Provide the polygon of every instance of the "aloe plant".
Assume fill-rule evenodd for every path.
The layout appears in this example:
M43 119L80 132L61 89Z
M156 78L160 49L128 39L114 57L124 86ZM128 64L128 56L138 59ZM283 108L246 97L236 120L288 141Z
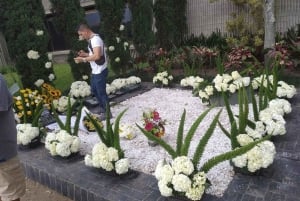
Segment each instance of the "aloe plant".
M120 158L124 158L124 153L120 146L119 127L119 123L122 117L125 113L127 110L128 109L123 110L117 117L113 126L112 122L111 124L110 117L110 107L108 104L107 108L106 117L106 131L103 129L91 115L92 114L87 113L87 116L88 118L94 126L97 134L102 142L108 147L113 147L118 150L118 153ZM114 126L114 130L113 128Z
M77 136L78 135L79 125L82 111L83 103L81 99L79 102L79 106L77 109L76 118L74 126L74 127L72 130L71 124L71 120L72 114L75 110L78 104L78 100L72 105L71 106L70 96L68 99L68 103L66 115L66 121L64 122L59 118L58 114L55 109L53 103L52 104L52 111L54 115L54 117L60 128L60 129L65 130L71 135Z
M186 111L184 110L183 114L182 114L178 130L177 137L176 149L174 149L166 142L162 139L154 136L149 132L144 129L138 125L137 126L148 139L156 142L162 147L170 154L173 159L179 156L187 156L191 141L198 127L206 115L210 112L212 108L209 108L200 115L195 121L190 128L185 138L183 139L184 124L186 115ZM253 142L244 147L240 147L236 149L219 155L212 158L205 163L200 169L204 171L204 172L208 172L212 167L224 161L229 160L245 153L251 149L256 145L264 140L268 139L268 136L260 140ZM216 126L222 110L220 110L214 118L208 129L200 140L198 144L194 153L192 161L196 168L205 150L205 148L210 138L211 137ZM236 126L232 126L235 128L235 133L238 133Z

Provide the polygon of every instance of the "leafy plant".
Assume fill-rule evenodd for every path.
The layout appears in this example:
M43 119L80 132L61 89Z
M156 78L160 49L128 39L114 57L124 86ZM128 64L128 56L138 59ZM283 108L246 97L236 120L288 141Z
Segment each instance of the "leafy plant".
M70 135L77 136L78 136L79 125L82 111L83 103L83 102L81 99L79 102L79 108L78 105L78 100L73 104L71 104L71 101L69 96L68 101L68 105L66 113L66 119L64 123L61 119L60 119L58 114L52 102L52 111L54 115L54 117L59 126L61 130L63 130L67 131ZM71 127L71 119L72 115L75 111L76 113L76 119L74 124L74 128Z
M101 141L108 147L112 147L118 150L119 158L124 158L124 153L120 145L119 127L120 121L122 117L125 113L127 110L128 109L123 110L117 117L114 123L114 126L110 121L110 115L109 117L110 111L110 107L111 106L107 105L106 120L106 130L104 130L98 122L93 118L91 114L87 113L87 116L93 125Z
M176 147L175 149L173 148L166 142L163 139L157 138L138 125L137 126L148 139L156 142L170 154L173 159L180 156L187 156L189 152L190 144L194 136L197 129L204 118L210 112L212 108L210 108L205 111L197 118L188 131L184 139L183 136L184 126L186 115L186 111L184 110L183 114L182 114L177 134ZM233 158L237 156L247 152L261 141L256 141L244 147L235 149L235 150L227 152L208 160L200 169L201 171L208 172L211 168L219 163ZM212 135L215 128L218 122L219 117L222 111L221 109L215 117L207 130L199 142L192 158L192 162L196 168L202 156L209 139Z

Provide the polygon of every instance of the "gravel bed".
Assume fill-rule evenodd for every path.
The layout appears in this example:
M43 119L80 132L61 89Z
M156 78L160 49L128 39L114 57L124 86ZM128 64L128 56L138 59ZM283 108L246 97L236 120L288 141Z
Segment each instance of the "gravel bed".
M209 107L201 105L198 97L194 97L189 90L154 88L152 90L126 100L112 107L112 113L114 118L122 111L127 108L127 111L121 120L121 123L135 125L136 123L142 126L142 112L148 109L156 109L162 118L166 120L165 128L166 132L163 138L175 148L177 131L179 124L180 118L185 108L186 111L185 134L192 124L200 114ZM153 174L158 160L163 159L170 160L170 156L159 146L152 147L148 145L147 138L136 128L136 136L133 140L121 139L121 146L125 152L125 156L130 158L131 168L149 174ZM226 161L216 166L209 171L207 176L213 185L206 192L216 196L222 196L228 185L233 178L234 172L228 161ZM205 162L212 157L231 150L230 141L217 126L206 147L203 155L199 164L199 168ZM215 116L222 107L216 107L211 110L202 122L197 130L190 147L189 156L192 156L199 141L206 131ZM94 144L99 141L97 133L89 133L80 131L79 135L82 141L81 152L83 154L90 153ZM229 128L230 126L225 108L224 108L221 114L220 119L225 128ZM237 111L237 107L233 106L233 111Z

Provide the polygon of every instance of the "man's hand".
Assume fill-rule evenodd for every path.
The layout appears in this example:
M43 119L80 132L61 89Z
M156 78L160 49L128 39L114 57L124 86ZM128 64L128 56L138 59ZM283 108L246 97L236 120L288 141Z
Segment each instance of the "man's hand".
M78 57L74 58L75 63L79 64L78 63L86 62L85 57Z
M88 55L88 53L84 52L86 51L81 50L77 52L77 55L80 57L87 57Z

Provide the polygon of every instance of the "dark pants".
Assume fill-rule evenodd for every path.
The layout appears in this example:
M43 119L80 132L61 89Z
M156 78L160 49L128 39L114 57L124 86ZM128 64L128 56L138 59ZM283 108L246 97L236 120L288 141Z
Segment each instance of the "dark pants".
M105 111L106 111L106 107L108 103L108 97L106 91L106 81L108 74L108 70L107 68L104 70L99 74L92 74L91 77L91 90L94 95L97 99L101 108Z

